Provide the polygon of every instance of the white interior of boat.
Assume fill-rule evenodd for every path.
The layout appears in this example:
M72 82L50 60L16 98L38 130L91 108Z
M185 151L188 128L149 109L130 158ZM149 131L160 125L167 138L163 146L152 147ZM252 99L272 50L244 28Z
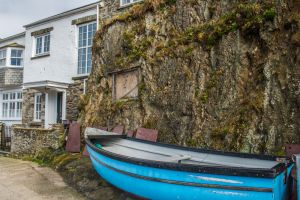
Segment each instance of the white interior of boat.
M125 156L148 160L156 161L177 163L198 165L226 167L230 167L264 169L270 169L277 165L279 162L275 161L265 160L250 158L244 158L232 156L212 154L213 153L203 153L195 152L187 150L183 150L166 147L158 146L158 145L139 142L126 139L114 138L108 139L102 139L97 142L101 145L104 150L117 154Z

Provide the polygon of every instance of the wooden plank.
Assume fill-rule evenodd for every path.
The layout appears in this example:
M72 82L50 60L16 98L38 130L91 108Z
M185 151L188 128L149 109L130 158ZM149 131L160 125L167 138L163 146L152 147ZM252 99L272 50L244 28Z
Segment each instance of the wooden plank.
M139 128L138 130L137 128L136 138L139 139L155 142L157 141L158 135L158 131L153 129Z
M131 130L128 130L127 135L127 137L134 137L135 132Z
M88 157L90 157L90 155L87 149L87 145L86 144L82 155Z
M300 144L288 144L284 147L286 148L286 153L288 157L291 157L295 154L300 154Z
M80 153L80 124L76 122L74 122L70 124L68 137L67 141L66 150L67 152L76 153Z
M120 125L118 126L116 126L112 131L113 133L117 133L118 134L123 135L124 131L124 126Z

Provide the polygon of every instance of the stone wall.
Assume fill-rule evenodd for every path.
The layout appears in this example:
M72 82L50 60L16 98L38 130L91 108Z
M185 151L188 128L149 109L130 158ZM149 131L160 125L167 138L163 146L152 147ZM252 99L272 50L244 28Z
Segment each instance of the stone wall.
M74 78L74 83L70 84L68 89L67 92L66 111L66 119L74 121L77 121L79 114L80 104L79 106L80 99L81 99L84 92L84 82L87 77L82 77L84 78Z
M29 124L34 122L34 111L35 97L35 93L42 93L40 92L39 91L32 89L26 89L24 90L23 91L23 96L22 115L22 123L25 124ZM37 124L43 125L45 120L45 95L43 92L42 95L42 112L41 117L42 119L40 123Z
M129 7L125 8L120 8L120 0L105 0L104 2L103 0L104 6L100 8L100 20L105 20L110 18L127 9Z
M11 151L12 153L21 154L33 154L43 149L44 148L51 148L56 149L60 148L64 139L64 131L62 125L58 126L54 126L54 128L50 129L34 128L30 128L20 127L19 125L13 127L11 145Z
M159 130L159 141L189 146L241 152L283 154L285 143L300 143L300 69L300 56L299 36L300 26L299 5L294 1L256 1L173 0L157 0L135 5L127 12L104 21L94 40L93 55L93 69L88 81L88 92L82 99L82 110L80 119L83 126L102 126L124 124L127 129L135 129L139 127L154 128ZM138 89L139 99L133 100L113 101L113 90L112 79L109 72L136 67L140 66L141 78ZM108 17L114 15L113 11L119 11L115 1L106 0L102 13Z
M7 68L5 67L0 69L0 89L3 88L9 87L18 86L22 85L23 81L23 68Z

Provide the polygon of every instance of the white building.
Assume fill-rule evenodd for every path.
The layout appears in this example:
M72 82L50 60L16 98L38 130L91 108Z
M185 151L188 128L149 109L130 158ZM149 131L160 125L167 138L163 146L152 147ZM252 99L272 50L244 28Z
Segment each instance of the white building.
M92 47L93 37L97 28L97 2L53 16L38 21L24 26L26 30L25 44L26 48L24 58L24 88L23 123L32 124L38 124L47 128L49 125L57 123L67 118L67 102L77 98L67 90L76 81L82 83L77 87L83 87L85 80L91 71L92 65ZM81 94L84 88L78 88L78 92L77 97Z
M0 122L4 123L6 128L6 134L10 135L10 129L11 125L16 124L20 124L22 121L22 91L24 59L25 39L25 33L20 33L0 40Z

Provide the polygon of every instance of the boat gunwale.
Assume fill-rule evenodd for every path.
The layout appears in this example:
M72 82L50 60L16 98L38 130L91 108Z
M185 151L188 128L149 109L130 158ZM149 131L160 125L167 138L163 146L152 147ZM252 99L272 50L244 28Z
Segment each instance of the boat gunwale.
M292 164L288 158L284 157L280 157L269 155L262 155L242 153L228 152L194 148L180 146L156 142L147 141L134 138L129 138L125 135L100 135L98 136L94 136L91 138L88 136L85 138L87 145L97 152L110 158L128 163L134 164L142 166L164 169L176 171L213 174L222 175L239 176L252 177L269 178L273 178L277 177L280 173L284 172ZM223 166L215 166L186 164L180 163L165 162L159 161L149 160L127 156L118 154L96 147L91 140L107 139L110 138L116 138L125 139L138 142L164 147L195 152L198 153L208 153L218 155L239 157L242 158L253 158L261 160L271 160L275 161L279 158L286 158L288 163L279 163L270 169L258 168L247 168Z
M256 192L265 192L272 193L274 192L273 188L261 188L257 187L241 186L221 185L215 184L199 183L180 181L164 179L157 178L140 175L129 172L124 171L111 166L101 161L97 158L95 156L91 155L92 160L93 159L99 164L109 169L121 174L126 175L131 177L145 180L150 181L177 185L188 186L196 187L209 188L221 189L230 190L249 191Z

